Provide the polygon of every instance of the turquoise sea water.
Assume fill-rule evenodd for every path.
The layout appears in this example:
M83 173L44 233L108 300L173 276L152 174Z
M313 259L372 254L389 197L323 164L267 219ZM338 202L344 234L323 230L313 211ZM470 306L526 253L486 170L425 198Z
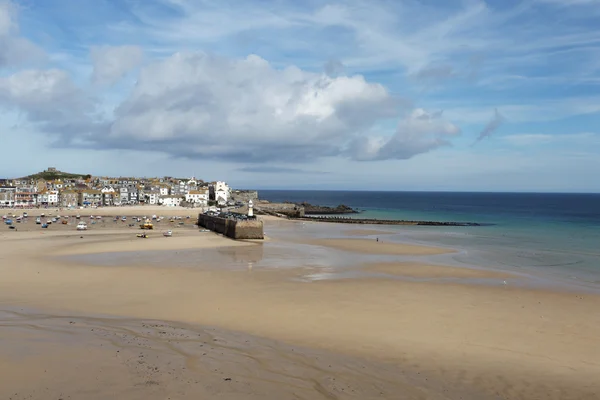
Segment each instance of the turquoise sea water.
M370 192L310 191L260 191L261 197L271 201L291 201L334 206L340 204L345 204L362 211L350 217L364 218L472 222L485 224L477 227L432 227L424 226L412 227L398 226L377 228L396 231L396 239L426 244L436 244L454 247L463 250L452 260L458 263L529 272L592 287L600 287L600 194L547 194L499 193Z

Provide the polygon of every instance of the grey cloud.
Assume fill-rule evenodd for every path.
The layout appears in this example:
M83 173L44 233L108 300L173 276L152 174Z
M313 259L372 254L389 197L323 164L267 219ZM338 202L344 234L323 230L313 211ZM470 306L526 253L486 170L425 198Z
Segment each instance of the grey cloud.
M485 138L490 136L505 122L505 118L499 113L497 109L495 109L494 114L492 118L480 133L479 135L473 144L476 144Z
M343 74L344 72L344 64L339 60L329 60L324 66L324 70L327 75L331 77L335 77Z
M255 173L274 174L327 174L330 172L323 171L319 171L307 170L295 168L282 167L274 166L251 166L237 169L238 171L243 172Z
M445 80L450 78L456 75L456 72L452 66L448 65L430 65L430 66L423 68L418 71L413 75L416 79L420 80L429 81L434 81Z
M143 50L138 46L125 45L123 46L106 46L92 47L90 51L90 55L93 65L92 82L99 84L106 84L110 85L115 83L126 75L130 71L138 66L143 61Z
M18 9L16 5L9 1L0 1L0 68L21 65L25 63L38 61L44 59L45 55L44 51L28 40L18 35L17 13Z

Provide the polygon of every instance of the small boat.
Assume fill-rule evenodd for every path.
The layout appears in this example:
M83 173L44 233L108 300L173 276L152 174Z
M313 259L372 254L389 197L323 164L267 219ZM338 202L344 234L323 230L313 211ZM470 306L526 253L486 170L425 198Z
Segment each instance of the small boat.
M47 220L46 223L48 225L52 224L52 220Z
M26 212L24 212L23 215L23 217L28 217L28 213Z
M156 220L157 218L156 214L155 216L154 214L152 217L153 220Z
M163 236L167 237L171 237L172 236L172 232L173 231L169 230L165 232L164 231Z
M10 228L8 229L15 229L16 231L16 227L12 225L8 227Z
M96 216L97 221L98 220L101 220L102 218L102 216Z
M68 222L67 220L63 219L62 222L62 224L66 225Z
M54 218L52 218L52 222L57 222L58 220L56 217Z
M36 223L37 224L41 224L41 218L40 217L36 218L35 224Z
M153 224L147 219L144 223L140 225L140 228L143 229L153 229Z
M148 238L147 234L145 233L140 233L142 234L137 234L136 237L141 238Z
M41 228L46 229L48 228L48 224L43 224L42 223Z
M79 231L83 230L87 230L87 224L84 222L79 222L76 228Z
M75 218L78 219L82 218L81 217L78 213Z
M45 217L45 213L41 213L40 215L41 217Z
M13 222L12 219L6 219L5 222L6 225L12 225Z

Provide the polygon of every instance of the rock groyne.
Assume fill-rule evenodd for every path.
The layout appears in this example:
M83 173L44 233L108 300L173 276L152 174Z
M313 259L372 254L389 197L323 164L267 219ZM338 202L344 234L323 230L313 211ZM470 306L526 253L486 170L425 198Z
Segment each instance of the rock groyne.
M474 222L457 222L435 221L421 221L399 220L362 219L356 218L349 218L328 216L318 217L313 217L305 216L301 218L291 218L289 219L297 220L323 222L335 223L358 224L387 225L400 225L423 226L460 226L464 227L471 226L482 226L482 224Z

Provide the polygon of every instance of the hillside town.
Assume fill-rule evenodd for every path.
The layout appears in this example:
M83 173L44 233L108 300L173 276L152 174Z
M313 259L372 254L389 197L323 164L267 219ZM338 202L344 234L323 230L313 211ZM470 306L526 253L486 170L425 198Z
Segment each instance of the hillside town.
M231 189L227 183L222 181L207 182L191 177L186 179L169 177L143 178L130 177L82 176L74 176L59 171L52 166L41 173L24 178L10 179L6 178L0 179L0 208L33 208L60 207L64 208L121 206L136 205L155 205L169 207L205 208L211 206L229 206L240 205L250 200L257 200L259 194L255 191ZM53 177L53 179L47 179L42 176Z

